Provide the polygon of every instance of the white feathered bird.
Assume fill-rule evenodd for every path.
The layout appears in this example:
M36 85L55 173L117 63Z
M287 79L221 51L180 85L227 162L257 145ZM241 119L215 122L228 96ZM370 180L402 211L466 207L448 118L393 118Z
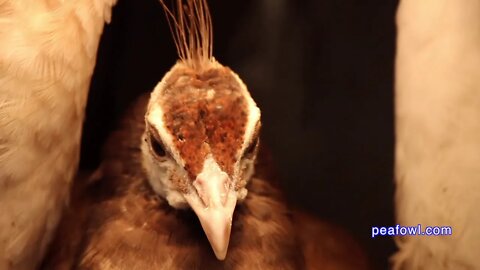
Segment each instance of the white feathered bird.
M89 85L95 62L98 43L105 22L110 20L111 8L117 0L0 0L0 217L0 269L33 269L39 262L58 222L61 211L67 200L71 180L77 169L81 131Z
M393 269L430 269L434 270L457 269L480 269L480 217L479 213L480 201L480 1L459 0L455 1L439 0L418 1L410 0L402 0L397 14L398 34L396 68L396 181L397 185L396 206L398 222L402 225L451 226L453 235L432 237L424 236L401 237L397 239L399 251L393 258Z

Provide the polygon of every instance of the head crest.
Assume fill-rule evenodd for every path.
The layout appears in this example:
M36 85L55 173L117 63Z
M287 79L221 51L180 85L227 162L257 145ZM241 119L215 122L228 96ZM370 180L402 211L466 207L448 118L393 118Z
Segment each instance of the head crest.
M175 43L180 61L187 66L195 70L199 71L203 70L212 63L212 45L213 41L212 32L212 24L210 12L206 0L177 0L172 10L167 7L163 0L159 0L164 8Z

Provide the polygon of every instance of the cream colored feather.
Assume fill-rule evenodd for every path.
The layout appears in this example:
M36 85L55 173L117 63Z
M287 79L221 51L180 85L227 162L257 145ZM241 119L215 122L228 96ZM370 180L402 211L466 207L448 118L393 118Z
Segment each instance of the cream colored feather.
M432 237L422 236L400 237L397 241L400 251L393 257L394 269L458 270L467 269L480 269L480 72L480 1L460 0L453 1L441 0L402 0L397 14L398 34L396 66L396 176L397 190L396 197L398 222L402 225L445 226L452 226L453 235Z
M39 263L59 219L62 208L67 203L71 180L77 169L81 131L89 85L94 66L99 39L105 22L110 20L111 8L117 0L0 0L0 264L0 269L33 269Z

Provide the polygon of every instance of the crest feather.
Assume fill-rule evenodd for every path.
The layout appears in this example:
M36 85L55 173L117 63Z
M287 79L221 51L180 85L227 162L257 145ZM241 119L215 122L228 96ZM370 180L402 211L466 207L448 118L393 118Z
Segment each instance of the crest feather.
M188 67L200 72L211 66L213 62L212 51L213 36L212 33L212 22L210 12L206 0L175 0L175 4L172 10L167 7L163 0L159 0L165 11L168 21L175 43L180 61Z

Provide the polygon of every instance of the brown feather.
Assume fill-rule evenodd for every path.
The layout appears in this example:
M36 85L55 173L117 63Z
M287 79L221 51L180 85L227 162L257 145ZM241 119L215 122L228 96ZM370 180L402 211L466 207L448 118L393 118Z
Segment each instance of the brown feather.
M339 270L365 270L370 269L367 259L362 249L358 243L354 241L350 235L340 227L318 219L313 216L301 211L294 211L294 220L296 231L300 241L302 248L305 261L306 269Z
M195 179L197 175L201 171L206 156L211 154L219 164L222 170L232 176L239 151L243 143L248 111L247 102L240 85L229 68L218 65L218 67L212 68L199 73L186 67L182 68L172 69L171 76L166 79L165 90L157 101L165 113L164 117L165 125L175 139L174 143L185 163L185 168L189 173L191 179ZM209 93L212 97L208 98Z
M105 161L102 165L103 178L85 187L85 176L77 179L71 207L65 213L55 240L42 269L55 270L82 269L297 269L360 270L369 269L365 256L359 245L342 229L298 211L291 213L287 207L281 193L275 184L265 180L275 178L270 166L271 158L268 154L260 155L256 176L249 184L249 193L244 203L235 210L229 253L225 261L218 261L213 253L195 214L190 210L175 210L151 190L140 163L140 137L144 128L143 116L147 97L142 97L107 143L104 153Z
M133 111L123 122L120 129L113 134L106 146L103 166L103 178L90 186L84 192L85 196L73 205L75 209L66 214L54 246L44 268L49 269L70 269L64 265L83 269L303 269L303 260L296 239L291 216L278 189L263 179L255 178L251 181L247 198L243 204L238 206L235 211L228 256L223 262L216 259L195 214L189 210L175 210L151 190L141 165L140 138L144 129L143 116L145 112L146 99L142 98ZM66 243L68 247L76 244L78 251L69 251L70 259L61 253ZM68 226L83 224L77 220L82 217L82 213L86 213L84 226ZM78 239L79 235L83 235L81 243ZM81 213L79 218L76 213Z

